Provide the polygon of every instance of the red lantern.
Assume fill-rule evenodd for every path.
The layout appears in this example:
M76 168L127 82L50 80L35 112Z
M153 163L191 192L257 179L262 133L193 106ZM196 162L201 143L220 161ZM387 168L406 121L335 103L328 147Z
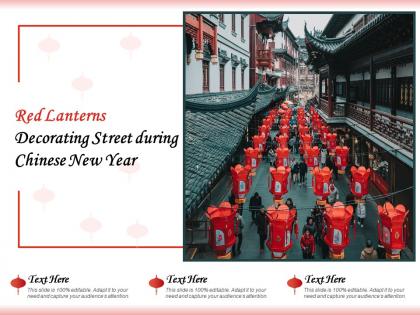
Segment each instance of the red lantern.
M300 288L298 287L302 286L302 281L300 279L296 278L295 274L294 277L288 280L287 283L288 286L294 289L294 296L296 293L296 288Z
M19 275L18 274L17 278L13 279L10 284L12 284L10 285L17 289L17 295L19 295L19 289L25 286L26 285L26 281L23 279L19 277Z
M329 152L330 155L334 155L335 153L336 144L337 140L337 134L335 133L327 133L326 137L327 141L327 148Z
M251 170L250 176L255 176L256 172L256 170L258 167L260 159L259 158L259 151L260 150L249 147L246 149L244 149L245 157L245 164L246 166L250 166Z
M288 126L282 126L278 129L280 129L280 133L282 134L289 135L289 131L290 127Z
M284 167L288 167L289 165L289 149L287 148L278 148L276 151L277 160L276 161L276 167L282 166Z
M154 278L149 281L149 285L154 288L155 288L155 292L157 296L157 289L163 286L164 285L164 281L161 279L157 277L157 275L156 274L155 278Z
M378 204L378 212L379 216L378 221L378 237L379 241L384 247L386 251L386 259L400 259L400 251L406 247L407 237L407 218L409 211L404 206L400 204L394 207L390 202L386 202L383 207Z
M325 204L325 200L330 193L329 186L331 179L331 172L329 168L325 167L321 169L319 167L315 167L312 172L313 176L312 179L312 183L314 194L321 197L321 198L322 199L317 201L318 204Z
M267 135L269 130L267 125L262 125L258 127L258 130L260 135L262 134Z
M337 201L333 206L327 204L325 208L324 217L326 228L324 239L325 243L328 245L330 252L330 258L335 259L344 259L344 250L349 243L349 224L353 214L353 207L350 205L346 206L341 202Z
M246 195L249 191L250 187L250 179L249 175L251 168L249 165L244 166L238 164L234 167L235 168L231 167L232 182L232 191L235 196L235 203L244 203Z
M278 136L277 135L276 139L281 149L282 148L287 148L288 146L288 140L289 140L287 135L285 134L283 134Z
M303 141L303 146L311 146L312 142L312 137L311 135L307 133L308 134L302 134L301 137L302 143Z
M320 129L320 138L322 143L325 144L326 144L327 138L327 134L330 132L328 126L322 125Z
M301 135L308 134L309 132L309 127L308 127L304 125L300 124L299 127L299 134Z
M294 223L296 219L296 209L289 210L288 205L280 205L277 209L272 206L267 209L267 215L269 223L269 233L267 243L266 241L267 246L272 253L272 257L276 259L287 259L287 252L293 245L292 240L292 236ZM296 239L298 234L297 222L295 225L295 233Z
M319 149L317 146L311 147L307 146L306 148L304 158L305 156L305 161L308 167L310 168L317 167L319 164Z
M280 120L280 126L289 126L289 120L288 119L284 119L284 118Z
M321 122L319 118L320 117L314 116L312 120L312 127L315 132L318 132L320 130L321 126Z
M289 167L286 168L282 166L276 168L271 167L270 170L271 178L270 176L269 190L271 194L272 192L274 199L274 201L279 203L282 202L282 195L286 194L288 191L287 186L288 182L288 178L290 171L291 171Z
M234 222L235 216L239 205L232 205L228 202L225 201L220 204L219 207L211 206L207 209L206 215L210 221L209 232L209 243L210 247L214 250L219 259L230 258L231 254L232 246L236 243L236 238L234 232Z
M261 134L263 135L257 135L253 136L253 145L254 149L258 149L259 151L259 158L263 157L262 156L262 154L265 150L266 143L266 139L265 134Z
M335 159L335 164L338 170L339 175L340 174L344 174L345 173L345 169L348 163L348 159L349 149L347 146L340 147L342 146L337 146L335 149L336 154Z
M362 166L358 168L354 166L352 166L350 170L352 176L351 181L351 191L355 198L360 199L364 196L368 194L368 190L369 178L371 171L370 169L366 169L366 168Z

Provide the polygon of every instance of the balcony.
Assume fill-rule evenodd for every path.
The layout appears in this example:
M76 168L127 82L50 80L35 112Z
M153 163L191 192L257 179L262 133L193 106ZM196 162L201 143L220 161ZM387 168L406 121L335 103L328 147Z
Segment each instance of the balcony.
M355 103L333 102L333 107L332 116L329 115L328 101L320 97L319 108L328 119L335 118L342 118L347 124L352 125L347 119L350 119L374 133L413 154L414 138L414 125L412 120L397 116L392 115L378 110L371 110L370 108Z
M264 49L262 50L257 50L256 60L258 68L259 67L271 67L272 63L272 51L268 49Z

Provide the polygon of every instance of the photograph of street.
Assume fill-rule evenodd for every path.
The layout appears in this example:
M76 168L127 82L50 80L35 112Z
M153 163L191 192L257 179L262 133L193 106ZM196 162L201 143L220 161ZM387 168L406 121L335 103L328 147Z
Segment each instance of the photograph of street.
M414 159L415 145L414 13L372 12L349 13L215 12L184 12L184 261L191 261L379 261L415 261Z

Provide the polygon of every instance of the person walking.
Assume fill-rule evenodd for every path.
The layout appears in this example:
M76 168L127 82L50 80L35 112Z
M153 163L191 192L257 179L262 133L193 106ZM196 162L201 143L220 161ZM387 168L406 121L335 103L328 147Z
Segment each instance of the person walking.
M255 192L253 196L251 197L249 205L249 209L251 212L252 220L255 224L258 212L260 209L262 205L262 203L261 196L257 193L259 192Z
M242 216L237 212L234 219L234 226L233 230L236 237L236 241L234 245L233 244L232 252L233 256L237 256L241 254L241 248L243 236L242 232L244 227L244 221Z
M327 151L326 147L323 144L321 151L321 156L320 167L322 168L326 165Z
M299 164L299 175L300 173L299 185L306 185L306 176L308 169L307 165L303 159L301 159L301 162Z
M329 189L330 193L328 197L327 196L329 204L332 205L336 202L338 201L339 197L339 192L337 188L334 184L330 184Z
M276 159L276 154L273 148L270 148L269 153L268 151L269 163L270 161L270 166L275 167L277 166L275 165Z
M266 212L263 206L261 206L259 213L258 211L257 222L257 232L259 235L259 242L260 254L264 253L265 246L264 244L267 237L267 231L268 221L266 216Z
M299 164L296 159L292 158L292 161L290 166L291 168L292 178L293 184L296 184L298 181L299 168Z
M312 236L315 236L316 228L313 217L307 217L306 222L302 230L303 235L306 232L304 231L309 231Z
M346 206L351 206L353 210L352 214L352 218L350 222L350 226L354 226L352 225L355 224L355 220L354 205L354 197L352 193L350 192L346 195L345 202Z
M378 259L378 255L377 251L373 248L372 243L372 242L369 238L366 242L366 247L362 250L360 258L362 260L376 260Z
M306 229L303 234L300 241L300 244L302 252L303 259L311 259L314 257L315 253L315 241L313 236L308 229Z
M360 226L362 229L364 226L364 221L366 217L366 206L364 202L362 203L358 203L356 208L357 218L357 222Z

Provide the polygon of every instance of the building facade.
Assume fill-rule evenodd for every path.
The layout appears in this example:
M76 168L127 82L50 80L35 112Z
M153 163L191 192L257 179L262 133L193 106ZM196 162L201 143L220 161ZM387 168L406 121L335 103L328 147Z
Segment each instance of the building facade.
M245 90L249 90L249 64L250 60L249 43L249 15L245 14L186 14L185 18L186 66L185 72L186 86L186 94L192 94L226 92Z
M299 47L296 41L296 38L288 26L288 20L283 23L283 30L280 35L275 37L273 42L274 44L274 72L271 76L270 84L280 88L284 88L297 85Z
M395 204L401 203L410 209L411 216L409 222L413 222L413 210L414 124L414 90L413 79L414 73L413 54L413 14L334 14L321 34L316 32L312 33L305 28L305 40L308 53L307 64L312 66L320 77L319 92L319 112L326 122L340 131L340 141L351 149L351 164L367 166L372 169L370 193L374 196L384 196ZM413 238L411 233L409 247L413 248Z

